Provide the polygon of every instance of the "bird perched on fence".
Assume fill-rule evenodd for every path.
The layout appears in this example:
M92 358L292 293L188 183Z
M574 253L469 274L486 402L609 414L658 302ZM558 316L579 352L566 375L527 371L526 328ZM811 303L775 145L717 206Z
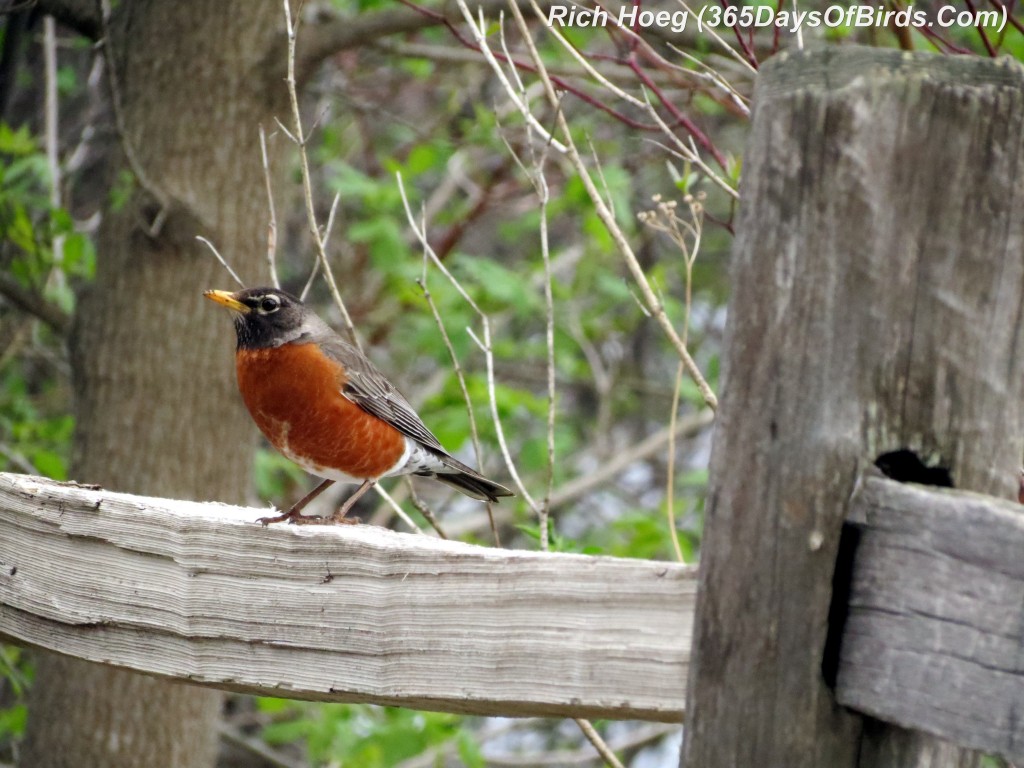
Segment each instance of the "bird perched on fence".
M205 297L233 311L237 337L236 370L240 394L258 427L277 450L308 472L325 480L284 513L258 520L264 525L276 522L345 522L346 513L380 478L410 474L433 477L476 499L493 501L515 494L449 455L406 399L358 349L344 340L298 298L275 288L252 288L234 292L207 290ZM331 516L319 518L299 514L308 503L334 482L361 482L354 494Z

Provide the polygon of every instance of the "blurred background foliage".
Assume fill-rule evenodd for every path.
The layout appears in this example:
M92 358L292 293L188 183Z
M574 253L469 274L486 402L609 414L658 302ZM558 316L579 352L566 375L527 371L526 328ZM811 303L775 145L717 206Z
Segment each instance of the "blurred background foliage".
M490 408L484 357L464 329L477 326L477 317L452 284L426 263L405 217L396 175L401 174L411 205L424 218L428 240L462 287L489 317L494 341L496 407L519 472L534 498L543 499L548 473L546 308L538 197L525 166L543 155L552 276L556 406L551 543L558 550L658 559L676 558L667 517L668 441L635 450L670 423L678 357L644 308L617 248L569 163L536 141L480 56L442 26L375 40L330 57L303 90L318 217L325 223L335 194L340 199L329 250L342 295L371 358L401 386L445 446L473 464L469 415L439 329L424 297L424 280L465 373L488 473L506 482ZM116 206L133 180L106 178L103 159L116 139L98 55L69 31L57 29L57 55L59 194L55 196L44 134L43 24L31 10L14 3L3 17L0 89L0 469L66 479L73 422L66 346L78 288L88 283L97 263L91 236L105 207ZM726 269L736 203L669 145L642 112L592 80L539 23L533 34L549 69L574 88L560 102L577 142L599 169L603 192L676 328L688 323L688 347L715 389L728 288ZM505 721L362 705L320 704L233 695L224 714L222 766L382 766L587 765L598 759L571 723L541 720ZM570 28L560 30L610 82L643 99L638 71L650 80L647 94L685 115L713 142L725 164L701 156L734 188L738 181L753 72L743 59L763 63L779 48L796 46L795 36L770 30L722 30L731 51L697 31L645 30L643 39L662 59L646 56L627 36L602 29ZM1024 38L1017 20L997 34L956 26L941 33L871 27L802 30L804 45L861 44L1024 57ZM679 550L692 562L699 548L711 423L706 419L685 430L677 442L672 486ZM295 164L294 185L277 190L278 268L283 287L300 292L313 264L294 147L280 130L268 125L270 154ZM0 647L0 761L13 762L25 722L24 692L33 677L29 655L12 645ZM647 724L597 724L627 766L676 765L679 730ZM698 196L703 206L703 234L687 301L687 264L675 241L638 219L660 201L679 201L678 215L687 218L686 195ZM451 535L489 545L494 541L484 509L431 483L416 486ZM310 477L267 448L254 464L253 503L284 507L310 488ZM521 498L494 508L504 546L536 548L539 525ZM378 13L394 5L383 0L307 2L302 20ZM692 419L705 407L694 383L684 378L678 392L680 420ZM401 528L387 507L368 498L361 519ZM529 75L523 74L538 119L549 129L555 120ZM320 280L309 298L337 327L341 319ZM731 83L740 101L701 78L709 71ZM398 483L392 490L418 524L427 525ZM505 32L518 59L526 57L509 24ZM500 51L499 26L490 25L492 44ZM643 7L680 9L668 1Z

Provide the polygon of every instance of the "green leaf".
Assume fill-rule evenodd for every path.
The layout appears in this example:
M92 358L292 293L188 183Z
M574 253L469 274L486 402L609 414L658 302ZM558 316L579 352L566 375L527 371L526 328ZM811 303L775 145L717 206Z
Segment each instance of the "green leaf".
M63 248L63 268L68 275L90 279L95 276L96 256L95 250L92 240L82 233L73 232L65 237Z
M439 154L435 148L429 144L425 143L415 146L409 154L405 166L406 173L410 176L416 176L434 168L440 164Z
M484 296L500 306L512 306L520 309L541 307L540 295L531 290L526 276L509 269L492 260L481 257L459 259L458 269L475 283Z
M109 192L110 205L112 212L119 212L123 210L130 200L134 190L135 182L135 178L131 171L123 168L119 173Z
M63 481L67 479L67 467L64 458L52 450L38 450L32 454L31 461L41 475L56 480Z
M11 738L20 739L24 735L27 722L27 706L24 704L19 704L5 709L0 709L0 740L7 738Z
M27 126L24 125L15 130L5 123L0 123L0 153L17 156L30 154L36 151L36 145Z
M485 768L486 764L480 745L476 739L467 730L460 730L456 737L457 751L460 759L465 764L466 768Z

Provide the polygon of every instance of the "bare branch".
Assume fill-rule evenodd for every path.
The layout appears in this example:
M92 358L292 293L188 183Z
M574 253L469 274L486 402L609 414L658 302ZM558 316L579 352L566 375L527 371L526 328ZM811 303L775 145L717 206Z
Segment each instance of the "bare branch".
M558 109L559 99L531 37L525 21L517 6L513 4L511 8L538 74L545 86L552 108L556 110L556 120L568 150L567 154L585 187L599 217L616 244L641 292L645 304L669 339L708 406L713 409L717 408L717 398L700 371L666 313L663 305L652 289L640 264L630 244L616 221L613 213L602 197L576 147L564 114ZM460 4L464 5L464 0L459 0Z
M446 25L460 18L458 10L448 2L437 8L417 6L407 0L403 0L403 7L392 7L370 13L353 16L336 16L328 20L309 27L298 52L299 58L299 71L305 74L327 57L344 50L362 46L390 36L406 34L432 27ZM477 4L487 15L507 7L508 0L477 0ZM541 5L547 7L553 4L551 0L542 0ZM525 7L527 0L516 0Z
M623 768L623 766L615 754L588 720L580 718L573 718L585 736L591 743L601 756L608 766L612 768Z
M44 63L45 79L44 120L45 148L50 180L50 206L55 209L61 207L61 171L58 148L58 101L56 39L56 24L53 16L47 15L44 19ZM64 236L58 235L53 238L53 267L50 277L62 283L64 275L62 271Z
M551 501L552 508L556 508L579 498L611 481L633 463L647 458L663 450L669 441L692 436L713 422L714 414L709 408L679 419L673 427L666 426L638 443L616 453L613 458L591 474L575 478L561 486L554 492Z
M213 243L203 236L196 236L196 239L205 244L213 253L222 266L227 270L229 274L242 289L246 288L245 284L223 257Z
M424 533L393 498L378 483L373 486L378 495L388 504L399 518L410 528L417 533L422 534Z
M268 765L272 768L304 768L308 763L293 760L268 746L262 739L255 736L249 736L238 727L221 721L219 728L221 738L250 753L257 758L260 764Z
M62 336L66 336L71 331L72 317L57 305L50 302L41 295L25 288L13 277L0 271L0 295L25 312L46 323L56 332Z
M482 319L483 340L470 328L465 329L471 338L484 353L487 366L487 381L490 407L500 449L508 469L519 491L532 510L539 516L539 506L527 489L520 476L511 455L505 436L497 406L497 399L493 366L493 349L491 340L489 323L484 315Z
M684 368L681 361L677 366L674 388L674 393L670 415L666 481L666 511L669 531L674 551L679 562L685 562L676 525L676 520L674 504L675 498L675 470L676 448L675 429L677 424L679 395L683 378Z
M478 6L478 20L475 22L471 13L465 2L460 1L458 5L469 28L476 44L481 53L489 64L511 100L529 126L561 153L566 151L565 146L552 137L533 115L530 108L510 82L504 70L498 62L486 40L483 9ZM516 68L513 62L511 66L514 73ZM518 72L514 75L518 78Z
M441 539L449 539L439 521L431 509L415 491L412 485L411 478L407 477L406 480L410 489L410 499L414 507L419 511L438 534ZM501 546L499 541L498 546Z

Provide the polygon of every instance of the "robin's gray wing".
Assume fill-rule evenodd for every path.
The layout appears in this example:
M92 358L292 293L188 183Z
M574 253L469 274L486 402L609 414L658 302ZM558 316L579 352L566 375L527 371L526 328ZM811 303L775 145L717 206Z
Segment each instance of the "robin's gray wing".
M509 489L485 477L448 454L422 421L408 401L359 350L332 332L328 335L320 332L308 340L317 342L325 355L345 368L347 379L341 393L362 409L391 425L404 435L415 440L437 456L447 469L424 472L470 496L482 500L496 501L501 497L514 495Z
M359 350L339 337L333 335L328 339L319 340L320 349L330 358L344 367L347 379L341 393L364 410L394 427L403 434L448 458L448 454L437 439L429 430L403 395Z

